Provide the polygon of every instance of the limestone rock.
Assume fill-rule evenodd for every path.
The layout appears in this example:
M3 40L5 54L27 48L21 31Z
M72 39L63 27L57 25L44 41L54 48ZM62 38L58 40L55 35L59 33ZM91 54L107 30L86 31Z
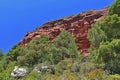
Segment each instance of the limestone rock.
M35 71L41 74L48 73L54 74L54 69L49 65L38 65L32 70Z
M11 72L11 76L15 78L18 78L23 77L27 74L27 70L23 68L19 68L15 66L14 70Z

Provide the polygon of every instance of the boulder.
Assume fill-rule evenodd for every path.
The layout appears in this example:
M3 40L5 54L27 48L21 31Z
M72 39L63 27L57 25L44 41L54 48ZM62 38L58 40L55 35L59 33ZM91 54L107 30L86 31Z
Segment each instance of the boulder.
M72 68L71 66L71 71L74 72L79 72L80 68L78 64L73 64Z
M32 70L35 71L41 74L48 73L54 74L54 69L50 66L46 65L42 65L42 66L39 65L37 66Z
M27 74L27 70L24 68L18 68L16 65L14 69L11 73L11 76L15 78L18 78L23 77Z

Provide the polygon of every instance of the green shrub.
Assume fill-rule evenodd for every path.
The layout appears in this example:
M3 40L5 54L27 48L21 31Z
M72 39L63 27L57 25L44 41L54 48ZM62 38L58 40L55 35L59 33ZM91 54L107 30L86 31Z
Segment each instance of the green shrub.
M96 69L94 70L93 70L88 73L87 80L106 80L107 76L105 73L105 71L101 69Z
M64 73L64 71L68 70L66 71L70 72L71 70L72 64L73 66L72 60L68 59L64 60L63 60L56 65L55 68L55 73L58 75L60 75Z
M108 72L112 74L118 73L119 75L120 73L120 64L119 66L120 62L119 64L120 58L120 48L119 50L120 46L120 39L114 39L113 41L101 44L99 48L98 49L98 53L97 60L102 63L105 63L105 70L106 68Z
M104 31L107 37L107 41L108 39L109 41L115 38L118 38L116 39L120 38L120 29L119 31L120 27L120 17L118 15L114 14L112 15L106 16L104 19L99 22L100 25L102 30Z
M113 75L109 75L107 79L105 80L120 80L120 75L119 74L115 74Z
M108 14L111 15L116 14L120 16L120 0L115 0L115 2L113 2L109 9L109 10Z
M14 69L15 63L16 62L10 62L5 70L2 70L2 72L0 72L0 79L3 80L15 80L10 76L12 75L10 75L13 69Z
M37 72L35 71L30 72L27 76L25 76L24 78L18 79L21 80L42 80L42 76Z
M90 41L92 46L97 47L99 46L100 42L104 41L108 38L107 37L105 33L101 28L101 25L99 23L95 23L97 24L94 24L90 30L88 32L88 37Z
M3 56L3 54L1 50L0 51L0 61Z
M44 77L43 80L58 80L58 76L56 75L48 75Z
M57 37L54 42L55 47L60 49L61 54L62 54L64 60L64 56L67 55L70 57L74 56L72 55L77 56L78 55L78 51L76 43L74 38L70 33L70 32L63 30Z
M73 73L64 73L63 75L59 76L57 80L78 80L77 74Z

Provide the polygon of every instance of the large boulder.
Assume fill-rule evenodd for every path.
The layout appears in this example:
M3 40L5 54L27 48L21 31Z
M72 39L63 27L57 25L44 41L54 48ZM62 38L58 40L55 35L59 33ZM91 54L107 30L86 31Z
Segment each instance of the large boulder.
M18 78L23 77L27 74L27 70L24 68L18 68L16 65L14 69L11 73L11 76L15 78Z

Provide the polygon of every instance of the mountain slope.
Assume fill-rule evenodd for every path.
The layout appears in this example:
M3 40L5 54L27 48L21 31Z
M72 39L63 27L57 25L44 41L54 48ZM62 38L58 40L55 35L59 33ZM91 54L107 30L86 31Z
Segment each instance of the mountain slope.
M76 15L67 17L54 21L49 22L44 24L43 25L32 32L27 33L24 39L17 45L13 46L13 48L5 55L1 55L0 58L0 80L54 80L106 80L120 80L120 17L119 13L120 9L120 0L115 0L115 2L107 9L97 10L93 10ZM79 51L85 55L89 55L87 54L90 53L90 55L86 57L87 56L79 55L78 52L79 54L77 46L79 47ZM88 53L88 49L89 47L89 51ZM43 35L46 34L48 35Z

